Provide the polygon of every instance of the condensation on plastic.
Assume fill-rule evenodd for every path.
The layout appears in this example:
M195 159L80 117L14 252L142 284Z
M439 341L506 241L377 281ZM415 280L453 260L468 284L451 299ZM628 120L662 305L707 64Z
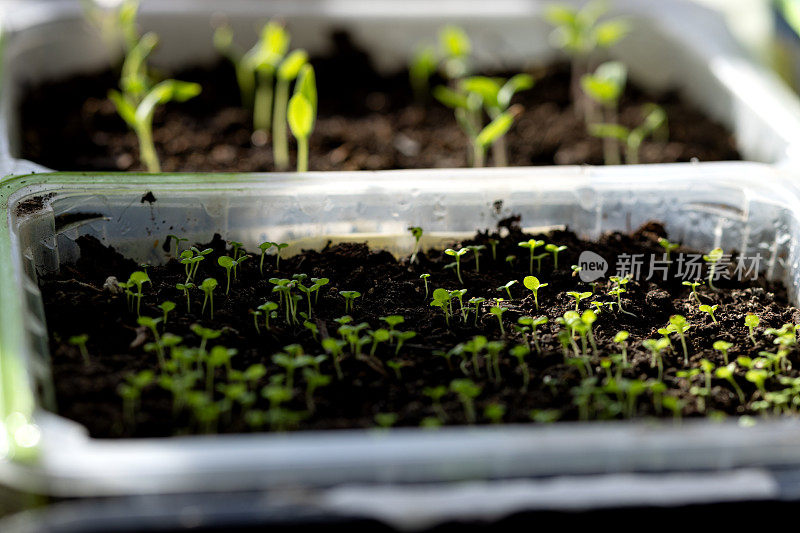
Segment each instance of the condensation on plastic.
M773 278L785 282L796 301L800 269L800 191L790 179L768 165L719 163L641 166L625 168L529 168L286 175L126 175L88 176L61 174L15 178L5 184L9 194L7 255L0 262L12 268L4 274L4 306L19 310L20 338L2 338L5 357L12 354L25 364L30 390L39 390L35 420L41 433L38 460L30 464L0 463L0 479L15 486L62 495L112 494L271 488L298 485L324 486L350 482L432 482L562 474L705 469L800 464L800 424L794 421L763 421L750 428L735 423L687 422L677 428L668 423L594 423L492 428L403 429L387 432L353 430L132 440L91 440L81 426L44 410L49 383L46 332L36 277L76 258L75 238L90 234L141 261L164 261L159 239L176 232L197 241L218 232L252 249L264 239L309 243L325 235L389 246L395 253L409 253L414 241L404 228L418 224L439 238L494 226L499 218L518 212L529 227L566 226L591 239L609 230L629 231L650 220L664 221L672 239L703 251L716 246L761 254ZM55 218L66 213L90 213L102 216L56 235ZM21 202L37 198L35 213L17 209ZM155 194L155 204L141 203L146 192Z
M153 59L158 66L176 68L213 61L218 57L212 46L212 17L224 15L232 25L239 45L248 46L255 41L259 25L271 15L284 19L292 32L293 46L307 48L312 55L329 52L332 32L345 29L356 44L369 51L378 68L385 70L401 69L420 43L434 43L438 29L448 22L464 26L473 41L477 68L504 66L515 68L546 63L559 57L549 42L550 29L541 16L547 0L437 0L334 0L276 1L265 4L243 0L143 0L140 19L143 29L157 32L162 42ZM632 79L655 90L677 88L693 103L734 131L740 151L749 160L780 164L800 157L800 102L777 77L746 54L731 35L721 14L685 0L614 0L615 12L631 17L633 32L611 51L629 66ZM90 72L111 64L109 53L97 33L84 21L78 2L46 0L9 0L0 7L0 21L6 34L5 73L0 92L0 172L5 173L38 167L19 163L19 119L16 106L27 84L80 72Z

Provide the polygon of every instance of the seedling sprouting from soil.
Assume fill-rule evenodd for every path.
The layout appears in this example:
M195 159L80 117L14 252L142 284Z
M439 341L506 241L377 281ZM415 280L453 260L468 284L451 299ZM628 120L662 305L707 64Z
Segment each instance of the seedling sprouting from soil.
M568 248L562 245L548 244L545 246L545 250L553 255L554 266L554 270L558 270L558 257L559 253L564 251Z
M684 365L688 365L689 361L688 350L685 337L685 333L691 326L682 315L672 315L669 319L670 324L675 328L675 332L679 336L684 354Z
M719 351L723 356L726 366L729 362L728 357L728 351L733 347L732 343L721 340L718 340L713 343L713 349Z
M404 343L413 338L418 334L414 331L398 331L396 330L391 332L393 337L395 338L397 342L395 351L395 355L399 354L401 350Z
M317 91L314 71L311 65L305 64L300 70L295 87L294 94L288 104L288 124L297 142L297 172L304 172L308 171L309 147L309 138L313 130L317 111Z
M624 330L620 330L615 336L613 340L614 343L620 345L622 348L622 353L621 353L624 364L627 364L627 340L629 337L629 332Z
M289 159L287 133L287 111L289 96L289 87L291 82L296 79L302 68L308 62L308 54L303 50L294 50L286 56L279 66L277 72L277 80L275 96L275 108L273 124L273 150L275 163L277 170L286 170L289 166Z
M142 271L134 271L130 276L128 282L128 286L135 286L137 290L135 296L137 300L136 308L137 316L140 316L140 309L142 297L142 288L144 283L150 283L150 280L146 273Z
M508 295L509 299L513 299L513 297L510 291L510 287L514 285L519 282L516 280L510 280L510 281L503 285L497 288L496 290L501 291L506 291L507 295Z
M218 259L218 264L226 270L227 281L226 290L226 295L229 294L231 277L231 272L235 267L248 257L244 255L237 258L239 259L234 259L228 256L220 256Z
M571 60L571 91L574 105L579 108L581 103L581 93L579 83L581 76L586 71L591 53L597 49L605 49L614 45L627 35L630 27L625 20L617 18L602 21L598 20L609 10L604 2L597 0L586 3L580 10L560 4L549 6L545 14L547 19L555 28L552 36L556 45L564 50L569 56Z
M668 135L666 112L661 107L654 104L648 104L644 109L644 119L640 125L632 129L619 124L606 122L602 123L594 123L589 125L589 132L594 136L602 138L606 141L610 140L614 142L619 141L625 148L625 164L638 164L641 145L651 135L657 136L660 140L665 140ZM619 164L611 163L607 159L605 164ZM668 257L669 261L669 250L667 250ZM614 157L618 158L618 153Z
M140 158L148 172L160 172L160 165L154 144L152 129L153 116L157 107L172 101L184 102L200 94L201 88L200 84L173 80L164 80L152 86L146 73L145 60L157 43L157 37L153 34L146 34L127 55L120 84L122 92L111 90L108 95L116 107L118 114L136 134L139 140Z
M749 332L749 336L755 347L757 343L754 334L754 328L758 326L760 322L760 318L756 315L748 313L745 317L744 323L748 328Z
M425 294L425 298L427 301L428 295L428 279L430 278L430 274L426 273L420 275L420 279L422 279L424 284Z
M667 238L658 238L658 244L665 250L667 262L670 262L670 255L672 251L676 250L679 246L679 244L670 242Z
M261 251L259 266L259 271L263 276L263 267L264 259L268 250L276 244L272 242L267 241L259 244L259 248Z
M354 303L355 299L361 296L361 293L357 291L340 291L339 293L345 300L345 306L344 313L352 312L354 308Z
M627 291L624 287L630 282L630 278L626 276L624 277L612 276L608 279L615 284L614 288L610 290L608 294L612 296L616 296L617 300L618 311L628 314L633 316L633 313L623 310L621 300L621 295Z
M736 368L736 364L732 362L725 366L719 367L715 370L715 376L720 379L724 379L729 382L736 393L741 404L744 404L746 400L742 390L736 381L734 372Z
M204 292L204 300L203 305L201 310L201 314L204 313L207 304L210 304L210 315L212 320L213 318L214 309L213 302L213 293L218 285L216 279L212 278L206 278L202 283L199 288Z
M533 276L526 276L523 280L523 285L534 293L535 305L537 310L539 309L538 298L538 290L549 285L548 283L541 283L537 277Z
M647 339L642 342L642 345L651 352L651 367L658 367L659 373L658 380L661 381L663 372L663 362L661 354L663 351L669 347L669 342L663 338L657 339Z
M718 263L723 257L723 250L720 248L715 248L705 255L703 255L703 259L709 264L708 285L712 290L718 290L714 287L713 282L715 278L715 271Z
M481 394L482 388L471 380L466 378L454 379L450 384L450 390L456 394L461 402L463 407L466 420L470 424L474 424L475 420L474 399Z
M468 62L472 49L471 43L466 33L461 27L449 25L442 28L439 32L439 46L442 57L442 74L447 78L452 80L460 78L466 75L469 71L469 66Z
M244 73L248 78L248 82L252 84L253 76L257 81L253 102L253 122L254 130L266 132L270 129L273 110L274 89L273 84L276 70L288 50L290 37L285 28L277 22L271 21L262 28L260 39L254 46L242 59L245 64L242 68L250 72ZM245 97L243 89L243 103ZM237 73L239 68L237 64Z
M682 285L686 286L691 287L692 295L694 297L698 304L702 303L696 290L698 286L702 285L704 282L701 280L699 280L694 282L684 281L683 280Z
M538 339L537 327L545 324L548 322L548 318L545 316L541 316L537 317L520 317L517 322L521 325L530 327L531 336L533 339L535 348L538 353L541 353L541 348L539 344Z
M279 265L281 257L281 251L289 246L289 244L287 243L272 243L275 247L277 251L276 254L276 265L275 269L279 271Z
M529 274L533 274L533 262L535 258L534 252L537 247L545 245L545 241L541 240L530 239L530 240L518 243L518 247L527 248L529 251L530 262L529 263ZM540 268L536 270L539 272Z
M704 304L700 304L699 309L701 312L705 312L709 314L712 319L713 323L718 323L717 319L715 317L714 313L717 309L719 305L712 305L714 306Z
M420 244L423 233L423 228L416 226L412 227L409 227L408 230L412 235L415 240L414 247L410 259L410 263L416 263L418 253L420 248ZM427 297L427 289L426 291L426 299Z
M610 61L600 65L593 74L584 74L581 78L581 86L585 94L593 101L600 105L601 111L600 115L591 106L587 106L587 125L590 133L596 134L601 132L593 131L592 125L597 124L612 125L617 126L617 110L619 101L623 93L627 79L627 69L623 63L616 61ZM621 163L618 143L616 136L606 135L598 135L603 137L603 147L605 163L609 165L616 165Z
M462 248L456 251L455 249L447 248L444 253L455 258L455 267L457 274L458 279L461 284L464 284L462 277L461 278L460 263L461 257L466 254L470 250L467 248Z
M87 366L90 363L90 359L88 350L86 346L89 339L89 334L82 334L70 337L68 341L70 344L78 347L84 362Z
M496 316L498 320L500 329L503 336L505 333L502 317L502 315L509 309L501 305L502 299L497 299L497 305L491 307L490 313Z
M167 323L168 314L175 309L176 305L173 301L163 301L159 306L163 313L162 319L162 323L165 328Z
M409 78L417 103L424 103L428 97L430 77L437 71L437 63L436 52L433 46L423 46L418 49L412 58L409 67Z
M152 383L155 376L153 371L149 370L145 370L127 377L124 383L118 387L118 394L123 398L123 410L126 420L132 425L135 421L135 415L140 401L142 390Z
M575 299L575 311L579 311L579 305L581 300L588 298L592 296L592 292L586 292L568 291L567 295Z
M485 249L485 245L471 245L466 247L473 252L475 259L475 268L476 272L479 272L479 264L480 252Z

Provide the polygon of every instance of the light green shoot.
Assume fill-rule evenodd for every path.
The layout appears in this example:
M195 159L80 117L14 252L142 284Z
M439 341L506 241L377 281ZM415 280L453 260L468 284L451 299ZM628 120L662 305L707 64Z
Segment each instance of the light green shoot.
M469 57L472 51L472 46L468 36L462 28L453 25L449 25L442 28L439 32L439 48L442 58L442 72L445 77L449 79L456 79L465 76L469 70Z
M533 275L533 262L535 258L534 254L537 247L546 245L544 244L546 243L542 240L531 239L527 241L519 242L518 245L520 247L529 249L529 255L530 259L529 266L529 274ZM540 273L540 268L536 270ZM541 265L541 263L538 264Z
M480 252L486 248L485 245L471 245L466 247L472 251L475 257L475 268L476 272L479 272L479 264Z
M455 258L456 270L458 279L461 284L464 284L462 277L461 278L460 263L461 257L466 254L469 250L469 248L462 248L456 251L455 249L447 248L444 253Z
M627 364L627 341L629 337L629 332L624 330L620 330L615 336L613 340L614 343L620 345L622 348L622 357L624 364Z
M461 402L463 407L466 420L469 424L474 424L475 420L474 399L482 393L482 388L471 380L466 378L454 379L450 384L450 390L456 394Z
M269 321L273 312L274 312L280 307L276 302L268 301L256 308L263 313L265 317L265 327L268 331L270 328Z
M732 343L721 340L718 340L713 343L713 349L718 351L722 353L726 366L729 362L728 351L733 345Z
M168 313L174 310L176 306L175 302L169 301L164 301L158 306L163 312L163 324L166 328Z
M429 292L428 285L428 279L430 278L430 274L429 273L425 273L420 275L420 279L422 279L424 284L425 294L425 299L427 300Z
M580 79L582 90L589 98L601 106L602 118L598 117L592 108L587 108L587 124L590 133L602 137L604 141L604 157L606 165L616 165L621 163L617 137L602 131L593 131L593 125L600 123L610 129L618 126L617 111L618 103L624 91L627 79L627 67L619 61L610 61L600 64L593 74L584 74Z
M437 63L436 52L433 46L425 46L418 49L413 56L409 66L409 79L417 102L421 104L425 102L428 96L430 77L437 71Z
M417 226L413 226L408 228L412 235L415 240L414 247L410 259L409 263L415 263L417 259L418 251L419 253L421 239L423 235L423 229ZM427 297L427 289L426 291L426 299Z
M513 297L510 290L510 287L518 283L518 281L516 280L510 280L510 281L503 285L497 288L496 290L501 291L505 290L509 298L509 299L513 299Z
M718 322L716 318L715 317L714 312L718 309L718 305L714 305L712 306L704 304L699 305L699 309L701 312L705 312L709 314L711 316L713 323L717 324Z
M213 304L213 293L218 285L216 279L212 278L206 278L200 286L200 289L203 290L205 296L201 312L202 315L205 310L207 303L210 303L210 314L212 320L213 318L213 313L214 309Z
M311 65L307 64L302 67L295 86L295 91L288 105L288 124L297 142L297 172L304 172L308 171L309 147L309 138L313 130L317 111L317 92L314 71Z
M135 286L137 290L136 296L137 300L136 310L137 312L137 316L141 316L140 311L140 306L143 294L142 293L142 288L144 283L149 283L151 282L148 276L145 272L141 271L134 271L130 276L128 282L128 286Z
M187 307L187 313L190 312L190 296L189 289L195 288L195 284L190 282L186 283L176 283L176 289L183 291L184 295L186 299Z
M235 266L236 262L235 260L228 256L220 256L218 259L218 263L221 267L225 268L227 277L226 295L229 293L231 276L231 269Z
M606 122L600 123L593 123L589 125L589 133L594 136L602 138L604 141L621 142L625 149L625 164L638 164L641 145L649 136L658 134L659 138L663 139L668 136L667 115L663 108L654 104L649 104L645 109L645 115L641 124L635 128L631 129L619 124ZM612 157L611 163L607 159L605 164L619 164L619 152L609 151L607 156ZM679 245L673 245L664 239L662 239L672 246L676 247ZM669 262L669 248L666 255Z
M259 267L259 271L263 276L263 267L264 259L268 250L276 244L272 242L267 241L259 244L259 248L261 251L260 262Z
M273 149L275 165L278 170L286 170L289 166L289 159L287 133L287 121L286 117L289 97L289 85L299 74L302 67L308 62L308 54L303 50L295 50L289 53L280 64L277 71L277 81L275 95L275 105L273 125Z
M78 347L84 362L87 366L90 362L89 352L86 345L89 339L89 334L82 334L80 335L71 336L68 341L70 344Z
M499 243L498 239L490 238L487 241L492 251L492 257L493 261L496 261L497 257L496 250L497 252L497 246Z
M670 256L671 252L679 248L679 244L671 242L665 238L658 238L658 244L665 250L667 262L670 262Z
M579 305L581 300L588 298L592 296L592 292L584 292L568 291L567 295L575 299L575 311L579 311Z
M502 336L505 332L502 317L502 315L509 309L501 305L502 299L497 299L497 305L490 308L490 313L494 315L498 318L499 324Z
M523 280L523 285L534 293L535 305L537 310L539 309L538 296L538 290L549 285L548 283L542 283L534 276L526 276Z
M754 334L754 328L758 326L760 322L760 318L756 315L749 313L745 316L744 322L748 328L749 332L749 336L755 347L757 343Z
M694 297L698 304L702 303L696 290L698 286L702 285L704 282L701 280L699 280L694 282L684 281L683 280L682 285L686 286L691 287L692 295Z
M724 379L729 382L735 391L741 404L744 404L746 400L742 390L736 381L734 372L736 367L735 363L732 362L727 365L719 367L715 370L715 376L720 379Z
M723 250L720 248L715 248L705 255L703 255L703 259L709 264L708 285L712 290L718 290L713 286L713 281L715 277L715 272L717 264L723 257Z
M504 405L497 403L492 403L487 405L484 409L484 417L489 420L493 424L500 424L506 412L506 408Z
M352 312L354 309L354 302L356 298L361 297L361 293L357 291L340 291L339 293L345 300L345 306L344 313Z
M675 331L679 336L684 354L684 365L688 366L689 362L688 350L685 338L685 333L691 326L682 315L672 315L669 319L670 324L675 327Z
M553 255L554 265L554 270L558 270L558 257L559 253L564 251L568 248L565 246L560 246L553 244L545 244L545 250Z

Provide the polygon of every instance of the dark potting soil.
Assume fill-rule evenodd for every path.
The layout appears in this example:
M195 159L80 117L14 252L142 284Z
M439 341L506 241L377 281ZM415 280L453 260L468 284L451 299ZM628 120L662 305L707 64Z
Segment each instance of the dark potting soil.
M353 46L343 35L337 35L334 55L314 59L320 93L319 118L310 142L310 167L311 171L462 167L467 165L467 142L450 109L431 101L424 108L413 103L406 72L384 77L373 69L367 55ZM74 77L29 88L21 107L22 157L59 170L141 170L136 136L127 129L106 94L118 85L118 76L111 71ZM174 73L177 79L201 83L203 94L189 102L162 107L155 113L154 138L164 171L273 171L272 147L253 145L251 115L241 107L232 67L223 61L215 66ZM584 124L569 99L569 70L565 64L527 69L537 80L535 87L514 97L525 109L507 137L509 165L603 164L601 141L588 135ZM642 121L642 105L654 101L667 110L670 140L664 143L645 140L639 157L643 163L740 160L732 134L673 93L651 94L630 83L620 106L620 123L633 128Z
M396 415L395 426L417 426L439 417L444 424L466 424L467 412L455 392L444 393L439 409L426 394L426 387L449 386L454 379L471 379L482 390L475 400L476 423L488 423L487 406L503 406L502 422L672 416L667 407L676 407L681 416L749 415L764 410L766 394L745 378L746 368L737 365L733 376L745 399L740 402L730 382L712 376L708 390L702 373L688 377L681 372L699 369L703 358L717 367L724 366L723 355L711 347L715 340L730 341L729 360L777 349L764 329L800 321L800 313L788 304L784 287L763 280L717 280L717 291L704 286L698 290L702 303L717 305L716 322L702 311L679 275L676 249L667 282L659 277L629 281L621 300L623 312L613 305L605 306L594 325L597 352L588 347L580 359L570 348L567 358L556 335L561 328L555 320L576 306L568 291L593 291L570 270L582 250L594 251L606 259L613 270L621 254L645 254L642 274L648 273L650 255L663 256L657 238L666 236L662 226L652 222L631 235L612 232L596 241L583 241L570 231L559 230L534 237L568 247L558 255L558 269L550 256L544 258L538 278L549 285L539 290L539 309L522 280L529 272L528 252L517 244L530 238L511 218L496 232L483 232L458 245L484 244L478 272L472 251L463 257L460 283L454 270L445 267L453 258L435 250L420 254L417 263L359 244L338 244L280 260L279 270L273 255L266 255L263 276L259 271L259 250L243 263L226 296L225 273L216 258L232 250L218 235L207 245L214 250L200 266L197 281L212 276L221 282L214 294L214 316L202 311L203 292L191 290L191 312L176 284L185 282L185 267L173 259L163 266L149 267L150 284L143 285L142 316L161 317L160 303L169 300L177 304L164 330L182 337L184 347L199 347L200 338L190 330L194 323L223 332L208 344L235 349L231 369L240 371L257 364L265 365L267 374L246 387L252 394L210 422L198 423L187 406L175 409L172 395L158 381L144 388L134 420L124 418L118 387L130 375L148 369L159 372L158 356L144 347L155 339L146 328L140 327L123 294L114 294L103 286L109 275L125 281L138 265L90 237L79 238L81 254L76 263L40 280L48 326L58 412L86 426L94 437L161 436L208 431L233 432L270 429L267 401L261 391L285 371L271 359L288 345L299 344L307 355L325 353L308 328L287 323L283 309L257 332L251 312L267 300L278 300L269 278L290 278L297 273L330 278L313 307L312 320L319 330L318 338L337 337L337 318L345 315L343 291L360 291L351 312L352 324L367 323L361 335L385 326L380 317L402 315L406 321L396 329L418 333L397 351L396 344L380 343L372 356L370 340L359 357L346 348L340 362L343 378L338 380L330 357L320 364L320 372L333 379L313 393L313 413L305 395L307 382L301 370L295 372L293 390L273 428L283 427L285 420L296 417L289 429L356 428L375 427L378 414ZM683 314L691 325L686 334L689 365L676 335L672 335L673 348L663 351L663 392L655 386L659 373L641 340L658 337L672 314ZM429 290L466 288L465 304L472 297L485 297L477 320L472 312L464 322L454 301L455 316L448 325L441 310L431 306L419 275L429 273ZM534 349L525 359L530 371L530 385L524 390L524 369L507 350L531 339L513 328L520 316L548 316L549 322L539 328L540 354ZM485 349L474 367L472 356L452 355L450 363L436 352L446 352L478 335L505 343L499 359L499 376L487 364ZM581 312L593 306L590 302L614 302L612 281L600 279L592 295L580 303ZM206 395L206 375L200 375L192 401L219 407L225 405L219 392ZM795 396L797 387L772 376L765 380L765 389ZM621 330L629 331L626 366L613 337ZM88 364L69 337L88 333ZM753 342L743 321L747 312L761 317ZM490 308L498 297L504 298L503 330ZM225 383L231 374L222 367L214 372L215 387ZM510 280L520 281L510 287L511 297L496 289ZM800 372L783 367L782 377L795 378ZM800 368L796 351L785 361ZM499 239L494 260L489 238ZM299 311L307 311L305 296L298 304ZM390 362L402 364L398 378Z

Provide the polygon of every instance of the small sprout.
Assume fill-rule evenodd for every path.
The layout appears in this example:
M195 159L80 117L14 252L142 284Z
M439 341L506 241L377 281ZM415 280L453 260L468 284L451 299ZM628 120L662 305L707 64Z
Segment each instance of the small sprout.
M218 259L218 265L226 269L227 280L226 291L226 295L229 293L231 277L231 270L236 268L247 256L243 255L237 259L234 259L228 256L220 256Z
M268 301L256 308L263 313L265 317L265 327L268 331L270 328L269 321L272 315L279 307L277 303L270 301Z
M272 137L275 166L279 170L286 170L289 166L289 160L287 126L287 113L290 83L297 78L308 59L308 53L303 50L294 50L285 57L278 67L277 72L277 81L275 93L275 102Z
M558 254L561 252L566 250L568 248L565 246L560 246L553 244L545 244L545 250L553 255L554 265L554 270L558 270Z
M726 365L729 363L728 358L728 351L733 345L732 343L721 340L718 340L713 343L713 349L718 351L723 354L724 360Z
M420 244L423 233L423 229L417 226L413 226L408 228L412 235L415 240L414 247L410 259L410 263L416 263L418 253L420 248ZM427 292L426 294L426 300L427 298Z
M715 370L715 375L717 378L724 379L729 382L734 389L738 397L740 403L744 404L746 400L742 390L735 379L734 372L737 365L733 362L725 366L719 367Z
M457 395L463 406L465 417L469 424L474 424L475 420L474 399L481 394L482 388L471 380L466 378L454 379L450 384L450 390Z
M157 326L161 322L162 318L153 318L145 316L141 316L137 320L138 325L147 327L154 336L155 342L152 346L157 352L160 364L162 368L166 366L164 347L160 339Z
M444 314L444 320L449 326L450 322L450 316L452 313L452 305L450 301L453 297L448 290L440 288L433 291L433 300L431 303L431 307L437 307L441 309Z
M263 265L266 252L277 243L267 241L259 244L259 248L261 252L259 267L259 271L263 276Z
M509 299L513 299L513 297L510 291L510 287L514 285L519 282L516 280L510 280L510 281L496 289L497 291L501 291L505 290L508 295Z
M762 395L766 395L767 393L765 386L766 379L770 376L770 372L764 369L753 368L747 371L745 375L746 380L752 383L754 383L762 394Z
M629 337L629 332L624 330L620 330L614 337L613 342L622 346L622 353L623 363L627 364L627 341Z
M344 379L339 363L345 343L345 341L329 337L323 339L321 343L323 349L330 355L336 371L338 380Z
M412 58L409 68L409 78L417 103L423 104L427 97L429 90L429 79L437 71L437 61L435 49L431 46L426 46L418 49Z
M445 77L449 79L457 79L467 74L469 68L467 63L472 50L472 46L468 36L462 28L453 25L449 25L442 28L439 32L439 46L443 61L442 70Z
M534 276L526 276L523 280L523 285L534 293L535 305L537 310L539 309L538 296L538 290L549 285L548 283L542 283Z
M485 249L485 245L471 245L466 247L473 252L475 259L475 268L476 272L479 272L479 263L480 251Z
M379 427L383 429L387 429L395 425L398 419L398 415L394 413L377 413L374 417L375 422Z
M718 309L718 305L716 305L710 306L705 304L701 304L698 309L702 312L707 312L711 317L714 324L718 323L717 319L715 317L714 312Z
M496 256L496 252L497 246L499 243L498 239L490 238L487 241L492 251L492 257L493 261L496 261L497 257Z
M663 369L663 363L661 354L665 349L669 347L669 341L663 338L657 339L647 339L642 341L642 345L651 352L652 357L651 362L651 367L658 367L659 371L659 375L658 380L661 381Z
M87 366L90 362L90 358L86 345L89 339L89 334L82 334L80 335L71 336L68 341L70 344L78 347L84 362Z
M595 118L587 116L590 133L603 138L604 142L604 160L607 165L618 165L620 161L619 145L617 141L619 137L597 129L623 128L617 122L617 110L619 101L623 93L627 80L627 67L619 61L608 61L598 66L594 73L582 75L580 81L583 92L592 100L602 106L603 118L603 124L594 124L599 121ZM619 135L623 134L620 130Z
M497 299L497 305L491 307L490 312L491 314L495 315L498 319L499 324L502 336L505 332L503 324L502 315L509 309L501 305L502 299Z
M394 371L396 378L400 381L402 380L402 376L401 371L402 368L411 365L411 363L404 361L389 361L385 364Z
M578 276L583 269L581 266L577 265L572 265L571 268L572 272L573 270L572 277L574 277Z
M150 279L146 273L142 271L134 271L130 276L128 282L128 286L136 286L137 291L136 295L137 301L136 309L137 313L137 316L140 316L140 307L142 296L142 287L144 283L150 283Z
M396 349L395 350L395 355L399 354L400 351L403 345L406 341L416 337L417 333L413 331L396 331L392 331L392 335L397 341Z
M506 408L504 405L497 403L489 403L484 409L484 417L489 420L493 424L498 424L502 423L502 420L506 413Z
M516 256L511 254L506 256L505 261L508 265L510 267L512 267L516 260Z
M675 332L679 335L684 353L684 364L688 366L689 362L688 350L684 334L691 326L682 315L672 315L669 319L670 324L675 328Z
M530 373L529 368L524 358L530 353L530 347L524 344L520 344L513 347L509 350L509 354L517 359L520 368L523 376L523 386L522 388L523 392L527 391L530 379Z
M303 375L306 382L306 404L308 411L313 413L315 411L314 392L319 388L329 385L331 381L331 376L320 374L318 370L307 367L303 369Z
M142 390L151 384L154 380L155 376L153 371L149 370L145 370L135 374L127 376L124 383L120 384L117 390L123 401L123 410L125 417L129 423L133 424L135 420L135 413L141 397Z
M379 319L388 325L390 333L394 331L395 327L405 322L405 318L400 315L389 315L391 316L381 317Z
M760 322L760 318L756 315L749 313L746 316L744 321L749 330L749 336L754 345L758 344L757 343L754 334L754 328L758 326Z
M665 238L658 238L658 244L665 250L667 262L670 262L670 256L671 252L679 248L679 244L671 242ZM688 283L684 282L684 286Z
M447 421L447 416L441 404L442 397L448 392L448 388L443 385L441 385L434 387L425 387L423 390L423 394L432 399L433 409L436 414L438 419L442 422Z
M190 298L189 289L192 289L196 287L193 283L190 282L185 284L179 283L176 284L176 289L183 291L185 298L186 296L187 308L187 313L190 312Z
M425 298L427 301L428 295L428 279L430 278L430 274L426 273L420 275L420 279L422 279L424 284L425 292Z
M339 293L345 300L345 307L344 311L346 314L349 310L351 313L354 309L354 302L356 298L361 297L361 293L357 291L340 291Z
M367 332L372 339L372 346L370 351L370 355L374 356L378 345L389 340L391 336L389 330L383 328L379 328L379 329L372 331Z
M626 276L624 277L612 276L608 279L616 286L611 290L609 291L609 295L617 297L618 310L626 314L634 315L633 313L626 311L622 309L621 298L621 294L622 294L628 291L623 287L630 282L630 278Z
M606 141L621 141L625 148L625 164L638 164L641 145L647 137L657 134L662 138L668 137L666 111L656 104L649 104L643 106L644 118L641 124L635 128L631 129L616 123L593 123L589 125L589 133L594 136L602 138ZM669 243L666 239L662 239L658 242L663 246L662 241L676 249L678 245ZM619 162L618 151L615 156L617 163ZM667 261L669 261L669 249L667 249ZM607 159L606 164L612 164Z
M444 253L455 258L455 266L459 282L463 284L464 283L460 272L460 258L470 250L467 248L462 248L457 251L453 249L447 248Z
M698 286L702 285L704 282L701 280L699 280L694 282L684 281L683 280L682 285L686 286L691 287L692 295L696 300L698 304L702 303L696 290Z
M568 291L567 295L575 299L575 311L579 311L579 304L581 300L588 298L592 296L592 292L584 292Z
M723 250L720 248L715 248L705 255L703 255L703 259L709 264L708 285L712 290L718 290L714 287L713 282L715 278L715 273L717 264L723 257Z
M176 305L173 301L165 301L158 306L163 312L163 324L166 328L168 313L175 309Z
M316 118L317 104L317 92L314 71L312 66L307 64L301 68L295 88L295 92L288 104L288 123L292 133L297 141L297 172L304 172L308 171L309 147L309 138L313 130Z
M526 325L530 327L531 335L534 341L534 345L538 353L541 353L541 348L538 341L537 327L545 324L548 322L548 318L545 316L540 316L535 318L533 317L520 317L517 322L522 325Z
M530 259L529 266L529 274L533 275L533 262L535 258L535 249L540 246L544 246L545 242L542 240L531 239L527 241L519 242L518 245L520 247L529 249L529 255ZM540 272L540 268L538 268L536 272ZM539 262L539 267L541 264ZM506 260L508 261L508 257Z
M218 285L216 279L212 278L206 278L202 283L199 288L203 291L205 295L203 305L201 310L201 314L203 314L207 303L210 303L210 315L213 320L213 293Z
M319 328L318 327L315 323L308 320L305 320L302 325L312 333L312 337L316 340L319 332Z
M287 243L273 243L277 250L276 255L276 265L275 270L279 270L279 264L281 257L281 251L289 246L289 244Z

